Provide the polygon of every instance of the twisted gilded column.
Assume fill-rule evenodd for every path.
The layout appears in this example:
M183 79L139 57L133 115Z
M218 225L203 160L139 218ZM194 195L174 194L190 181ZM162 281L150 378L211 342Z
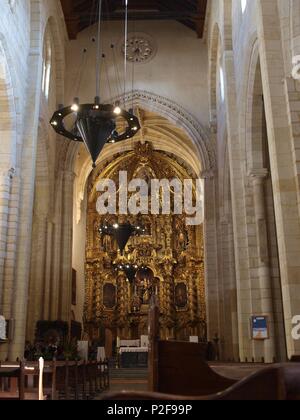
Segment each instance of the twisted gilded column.
M127 295L128 286L127 280L123 273L119 273L117 281L117 290L118 312L118 324L119 332L118 336L121 336L126 323L127 314L128 314L127 308L127 304L126 306L128 296Z

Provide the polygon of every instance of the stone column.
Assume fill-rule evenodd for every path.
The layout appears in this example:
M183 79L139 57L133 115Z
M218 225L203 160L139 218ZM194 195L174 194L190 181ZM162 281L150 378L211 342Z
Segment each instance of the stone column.
M3 303L3 299L4 287L3 283L4 273L4 269L7 252L7 242L8 222L9 206L10 200L11 184L14 171L12 170L7 170L3 168L0 168L0 314L1 314Z
M244 158L239 136L238 116L237 96L235 83L236 79L234 61L234 55L232 50L225 50L223 56L223 63L225 79L226 107L226 113L228 136L228 150L229 154L232 207L232 213L234 240L236 275L237 298L238 304L238 316L239 356L242 361L246 359L251 360L253 356L253 343L251 339L249 328L249 321L252 314L251 301L251 285L249 261L249 244L247 228L246 196L243 166Z
M217 232L215 206L215 184L214 173L207 171L202 173L202 177L204 180L204 249L205 271L205 287L207 311L207 324L208 340L212 341L213 337L220 332L219 313L219 294L218 271L218 255Z
M298 178L297 173L297 166L293 156L293 145L291 133L291 116L288 110L285 83L284 53L282 47L282 37L278 3L271 0L256 1L258 37L259 41L263 88L264 92L271 168L279 254L283 300L288 356L300 353L300 340L293 340L292 333L292 323L293 317L300 314L300 262L299 258L300 240L299 199L297 191Z
M11 198L11 191L13 171L0 168L0 315L4 315L7 319L11 319L11 298L9 301L7 306L7 294L13 294L13 277L11 284L7 282L5 275L8 268L7 264L11 264L11 268L13 271L14 262L13 243L7 244L10 242L9 233L9 209ZM0 359L4 360L7 356L8 346L3 344L0 348ZM11 258L8 258L8 253L11 254Z
M47 234L45 239L46 247L45 263L44 286L44 299L43 312L43 316L45 320L51 320L51 304L52 296L51 292L53 288L52 266L53 262L53 252L52 254L53 246L53 224L47 221Z
M62 238L62 216L63 186L63 175L61 171L57 174L57 178L55 186L56 193L55 198L55 203L53 233L53 246L52 269L52 278L51 301L51 320L55 321L59 319L59 315L60 301L59 297L60 287L60 272L61 262L62 254L61 256Z
M224 215L219 223L221 256L220 259L220 277L222 277L222 287L223 291L222 296L223 319L221 323L222 325L222 334L221 338L222 342L221 351L223 360L235 359L238 360L239 355L234 353L234 344L233 330L237 330L237 302L233 298L236 294L235 273L231 266L232 262L231 255L232 247L230 233L231 226L229 222L229 217Z
M47 235L47 219L45 215L44 216L36 217L33 228L33 241L31 251L32 251L31 262L30 287L28 311L27 332L27 338L31 341L34 339L36 322L40 320L44 320L44 289L45 267L46 257Z
M258 358L264 357L267 362L272 362L276 355L275 333L274 324L274 317L271 280L269 255L268 246L267 217L265 205L265 188L264 190L265 180L268 175L268 169L262 169L260 170L252 170L250 174L250 178L252 182L253 188L254 205L255 215L256 229L258 252L258 276L259 280L258 289L257 291L253 285L252 298L252 302L253 310L256 315L263 315L268 316L270 329L270 339L263 342L261 342L263 348L260 350L257 347L256 351L263 351L262 354L257 354Z
M30 267L30 257L32 233L32 224L33 208L35 185L36 155L38 132L40 99L41 95L42 61L41 37L38 29L32 32L31 39L30 53L28 59L27 98L26 105L23 110L24 120L24 130L22 134L22 153L20 163L21 174L19 224L18 235L17 254L15 268L15 293L13 315L15 322L14 336L9 351L9 356L12 360L23 357L25 344L26 334L28 300ZM28 119L24 116L30 116Z
M61 260L60 287L60 318L64 321L70 322L71 308L71 297L72 275L72 241L73 219L73 190L75 175L72 171L65 171L63 179L63 194L62 217Z
M228 226L228 237L229 259L229 266L230 288L230 302L231 310L232 328L233 350L233 358L236 363L239 359L239 345L238 322L238 313L237 290L236 276L235 265L234 242L233 226L231 222Z

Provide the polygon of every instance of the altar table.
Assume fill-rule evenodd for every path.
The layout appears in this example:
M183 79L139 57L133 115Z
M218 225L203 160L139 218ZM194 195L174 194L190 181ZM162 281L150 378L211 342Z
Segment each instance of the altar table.
M147 368L148 366L148 355L149 349L147 348L137 347L135 348L120 348L119 355L120 353L120 362L121 368Z

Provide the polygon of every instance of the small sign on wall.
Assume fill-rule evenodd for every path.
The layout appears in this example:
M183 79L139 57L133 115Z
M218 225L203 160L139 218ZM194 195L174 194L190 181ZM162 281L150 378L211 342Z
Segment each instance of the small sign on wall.
M266 340L270 338L269 335L269 330L268 317L266 316L253 316L251 319L251 323L252 339L255 340Z

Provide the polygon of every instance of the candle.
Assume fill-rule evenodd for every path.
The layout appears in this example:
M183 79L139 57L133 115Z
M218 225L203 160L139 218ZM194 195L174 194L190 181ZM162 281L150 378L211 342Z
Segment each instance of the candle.
M44 400L43 387L43 378L44 364L44 360L45 359L41 358L39 360L39 401L43 401Z
M121 341L119 337L117 337L117 348L120 348Z

